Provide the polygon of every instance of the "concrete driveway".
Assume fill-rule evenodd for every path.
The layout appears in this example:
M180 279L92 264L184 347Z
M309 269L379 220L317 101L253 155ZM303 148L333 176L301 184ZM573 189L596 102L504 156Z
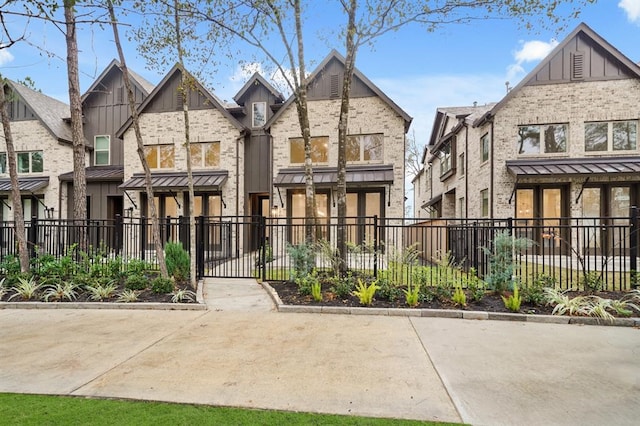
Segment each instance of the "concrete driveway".
M204 285L208 311L175 311L31 309L0 309L0 392L33 393L124 398L357 415L463 422L480 425L637 424L640 416L640 330L628 327L585 326L434 318L288 313L277 313L265 291L252 280L210 280Z

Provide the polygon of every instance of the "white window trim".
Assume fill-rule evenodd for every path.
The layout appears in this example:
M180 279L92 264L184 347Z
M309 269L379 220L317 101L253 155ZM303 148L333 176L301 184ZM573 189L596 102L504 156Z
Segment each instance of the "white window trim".
M110 165L111 163L111 152L110 135L95 135L94 138L94 165ZM106 138L108 141L108 147L106 151L108 155L107 163L105 164L98 164L96 160L97 160L97 153L100 152L105 152L105 150L98 150L97 147L97 138Z

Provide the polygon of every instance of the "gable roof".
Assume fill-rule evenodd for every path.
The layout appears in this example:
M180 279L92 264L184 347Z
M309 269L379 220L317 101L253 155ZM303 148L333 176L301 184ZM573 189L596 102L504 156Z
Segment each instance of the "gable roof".
M65 120L70 114L70 109L69 105L27 87L23 85L10 80L6 80L12 91L18 95L33 112L44 127L60 142L72 143L72 138L71 129Z
M236 119L231 114L217 97L210 92L192 75L187 71L178 63L176 63L160 82L138 107L138 113L142 114L150 103L159 95L175 74L184 72L194 81L195 89L205 96L208 102L226 118L239 130L245 130L244 126ZM117 138L122 138L124 133L132 124L133 120L131 115L116 133Z
M358 78L381 99L395 111L398 115L404 119L405 123L405 133L408 131L412 118L361 72L355 67L353 77ZM309 88L312 82L317 78L318 78L321 72L333 59L345 66L345 58L334 49L329 54L319 65L307 79L307 84ZM269 128L280 116L295 100L295 94L292 94L283 105L271 118L266 124L264 128Z
M119 61L115 59L113 59L91 85L82 96L82 102L84 102L96 89L103 81L112 70L116 69L121 73L121 65ZM137 86L146 96L154 89L154 85L129 68L127 68L130 77L133 84Z
M264 86L277 100L283 101L284 99L283 95L278 91L265 79L256 71L232 99L239 105L244 104L243 99L251 87L255 84L260 84Z
M474 126L478 126L491 117L499 110L524 87L532 83L540 71L545 67L549 65L551 61L557 54L561 52L574 40L578 37L585 37L617 61L626 72L635 78L640 78L640 65L636 64L593 30L586 23L581 23L529 73L514 87L509 91L505 97L501 100L489 111L474 122Z

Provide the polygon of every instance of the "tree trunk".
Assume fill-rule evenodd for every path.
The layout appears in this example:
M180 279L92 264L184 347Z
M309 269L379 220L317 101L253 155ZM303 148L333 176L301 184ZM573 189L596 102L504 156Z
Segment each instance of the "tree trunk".
M86 251L88 247L87 235L85 226L87 217L85 163L85 148L82 119L82 110L78 69L78 51L76 33L76 27L74 7L76 1L70 0L64 0L64 13L66 25L66 34L67 60L72 137L73 145L73 190L73 202L74 210L73 214L77 238L78 246L81 251Z
M346 142L348 131L348 121L350 98L350 90L354 68L357 47L354 41L355 33L355 20L357 5L357 0L350 0L348 11L348 21L346 37L346 53L341 102L339 122L338 127L338 148L337 181L336 197L337 207L337 236L336 236L338 255L340 259L339 266L340 273L345 274L347 267L346 261L347 251L347 244L346 237L347 233L346 224L346 213L347 209L346 200Z
M119 36L115 14L112 1L108 1L107 4L109 11L115 42L118 53L125 86L127 91L128 102L132 116L132 121L137 143L137 150L145 175L145 188L148 201L148 208L151 216L152 230L152 238L160 271L162 277L167 278L168 274L166 266L165 258L160 236L160 229L158 215L154 200L154 196L150 169L146 160L144 149L144 145L139 124L139 116L135 101L133 90Z
M24 218L18 179L16 161L16 157L11 130L10 118L6 109L6 99L4 91L5 86L4 80L0 75L0 112L6 144L6 156L9 170L11 185L11 197L12 207L14 214L14 230L18 244L18 250L21 272L25 273L29 271L29 254L27 248Z
M176 48L178 52L178 61L182 68L181 73L181 82L178 90L182 91L184 123L184 130L185 140L184 145L186 156L186 163L188 184L189 204L189 238L190 244L189 248L190 262L190 283L193 289L197 288L196 265L196 233L195 210L195 198L191 160L190 139L190 127L188 106L192 83L187 77L184 65L184 61L182 49L182 40L180 30L180 19L178 11L179 7L178 1L174 0L174 13L176 36Z

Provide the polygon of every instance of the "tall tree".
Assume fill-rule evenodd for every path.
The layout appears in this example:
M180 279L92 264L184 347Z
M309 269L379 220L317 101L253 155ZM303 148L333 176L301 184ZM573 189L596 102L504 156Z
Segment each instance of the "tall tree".
M148 209L151 215L152 233L152 239L158 263L162 277L166 278L168 275L163 248L160 236L160 230L158 214L154 200L154 195L151 176L151 172L144 151L144 143L140 129L139 114L134 97L134 93L129 72L127 66L126 61L120 40L118 26L118 21L115 14L113 3L111 0L106 1L114 37L114 41L117 49L125 86L127 93L127 97L132 118L132 122L137 143L137 152L144 171L145 179L145 188L148 204Z
M87 251L88 245L85 223L87 218L85 160L86 153L82 119L82 106L78 68L78 47L77 42L75 8L76 0L64 0L63 4L66 30L65 34L67 54L67 69L71 118L71 128L73 147L73 194L74 220L79 249L83 251Z
M413 23L423 25L429 31L434 31L444 26L462 23L477 19L504 18L516 18L527 27L531 26L533 20L543 26L560 26L563 22L563 15L558 13L558 8L565 3L571 4L567 16L576 17L584 4L592 3L596 0L559 0L550 2L542 0L445 0L439 1L425 0L421 1L405 0L338 0L347 19L343 32L346 50L345 67L341 104L340 108L338 158L338 180L336 194L336 199L338 214L337 249L342 260L340 264L342 273L346 268L346 174L346 140L348 129L351 79L352 81L355 61L359 48L366 44L373 44L379 37ZM360 2L365 6L360 11L358 7Z
M29 254L27 248L23 209L17 171L16 156L11 129L10 118L7 109L7 99L5 93L6 82L0 74L0 116L3 128L6 147L6 160L8 164L11 186L11 200L14 217L14 228L18 245L18 250L21 272L28 272L29 268Z

